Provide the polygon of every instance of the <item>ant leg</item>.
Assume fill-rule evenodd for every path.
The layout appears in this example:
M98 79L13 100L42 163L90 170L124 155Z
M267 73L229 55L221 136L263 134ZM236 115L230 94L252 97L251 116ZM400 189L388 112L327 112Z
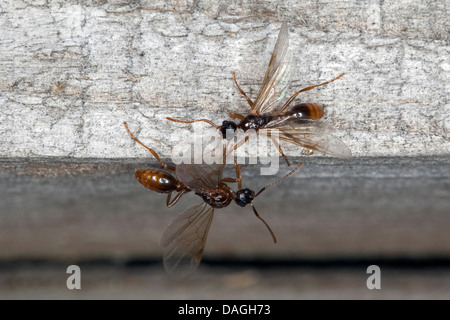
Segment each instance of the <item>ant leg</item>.
M130 136L137 142L151 152L152 154L161 165L163 168L174 171L176 170L176 167L168 165L163 162L162 161L154 150L150 148L145 145L134 136L129 129L127 123L125 122L123 123Z
M220 128L220 127L216 125L212 122L206 119L202 119L190 121L186 121L175 119L168 117L166 117L166 119L174 122L190 124L191 123L198 122L202 121L207 123L219 130Z
M242 179L239 165L237 163L235 159L234 161L235 170L236 174L236 178L238 181L238 188L239 190L242 189Z
M249 137L248 134L244 139L240 141L235 145L233 149L236 150L237 150L237 148L244 144L248 141Z
M292 102L297 96L299 93L308 91L317 87L325 85L330 83L338 79L344 75L344 72L337 77L329 81L316 85L305 88L293 94L285 104L280 110L277 114L277 116L281 114Z
M230 114L229 112L229 117L232 119L238 119L242 120L246 117L244 115L237 113L231 112Z
M242 189L242 182L240 170L239 166L236 161L235 159L234 161L235 170L236 174L236 178L224 178L220 181L225 182L238 183L238 188L239 190Z
M166 206L170 208L172 205L170 199L171 201L171 198L172 192L168 194L166 200Z
M277 147L279 152L282 156L287 164L287 166L290 166L290 162L289 162L280 145L276 139L269 133L271 132L268 132L268 134L270 137L275 146Z
M166 206L169 208L176 204L183 194L187 192L183 191L180 191L175 197L172 201L170 201L172 193L172 192L168 194L166 202Z
M235 84L237 87L239 91L246 99L251 108L252 111L254 108L254 104L253 102L239 86L236 79L236 75L234 71L233 73L233 77Z

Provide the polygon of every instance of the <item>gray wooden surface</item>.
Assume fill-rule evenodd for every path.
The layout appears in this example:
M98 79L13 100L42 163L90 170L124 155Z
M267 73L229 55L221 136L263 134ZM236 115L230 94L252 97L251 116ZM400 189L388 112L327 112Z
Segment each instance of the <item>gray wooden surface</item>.
M114 157L148 157L144 151L133 146L122 125L124 119L147 142L152 138L160 141L150 143L166 157L178 135L175 125L164 120L166 116L190 119L205 117L219 122L227 117L228 112L247 110L247 105L234 86L231 75L235 71L243 88L254 98L262 81L282 20L289 23L290 45L295 65L289 92L330 79L345 71L346 76L334 83L302 95L298 100L320 103L326 107L326 119L357 156L449 154L450 106L448 102L450 73L448 6L446 0L396 1L196 1L51 1L7 1L0 3L0 157L63 156L108 158ZM286 148L291 155L300 155L300 148Z
M450 187L449 10L446 0L396 1L160 1L19 1L0 1L0 298L272 298L448 298L450 273L449 202ZM159 239L167 223L199 198L190 194L172 209L165 208L165 197L146 190L134 180L133 170L155 165L145 150L132 142L121 123L127 120L134 133L168 159L171 145L191 126L168 123L165 116L189 119L208 118L221 123L230 111L243 112L248 108L231 80L234 70L243 89L254 99L260 86L282 21L288 21L291 49L295 65L289 92L333 78L344 71L347 75L333 83L302 95L297 101L321 103L326 108L325 119L355 154L351 161L317 157L301 158L306 162L299 172L254 201L256 206L278 236L279 242L274 246L266 229L249 209L233 206L216 213L204 256L206 263L187 282L173 282L163 274ZM365 263L394 262L384 268L383 289L377 292L366 289ZM76 293L65 289L67 264L82 263L84 289ZM244 182L255 189L267 184L271 177L260 177L255 167L244 171ZM141 260L151 265L131 269L126 263ZM300 148L284 147L289 156L300 156ZM320 268L322 261L331 267Z

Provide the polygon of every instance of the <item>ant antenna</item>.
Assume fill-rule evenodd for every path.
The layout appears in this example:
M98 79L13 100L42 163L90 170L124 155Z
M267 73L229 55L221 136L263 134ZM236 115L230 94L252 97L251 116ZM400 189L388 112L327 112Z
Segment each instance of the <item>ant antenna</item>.
M252 203L250 203L255 214L257 218L261 220L265 225L269 231L273 239L274 243L277 243L277 240L274 233L266 222L258 213L256 209Z
M297 171L303 163L304 162L300 162L296 167L287 174L281 178L274 182L264 187L257 193L255 195L253 198L255 198L267 189L277 184ZM254 203L250 203L255 214L257 218L261 220L265 225L269 231L273 239L274 243L278 243L274 233L267 223L258 213L256 209L253 204Z
M255 194L254 198L255 198L259 195L264 191L273 186L277 184L297 171L299 168L303 163L304 162L300 162L295 168L283 177L272 183L268 185L263 187L260 191Z

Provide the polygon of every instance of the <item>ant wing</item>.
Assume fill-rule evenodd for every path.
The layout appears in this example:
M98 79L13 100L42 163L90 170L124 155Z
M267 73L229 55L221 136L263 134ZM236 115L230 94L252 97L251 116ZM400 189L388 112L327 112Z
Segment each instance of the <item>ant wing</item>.
M263 83L254 104L254 106L251 111L251 114L259 114L269 112L273 109L284 96L287 87L289 82L290 70L290 63L291 57L288 50L289 42L287 22L284 22L281 27L275 47L270 60L269 65L264 78Z
M233 151L232 144L229 143L224 146L222 145L222 149L221 160L216 163L208 164L204 163L203 154L201 158L195 158L193 164L188 164L182 163L176 166L176 171L177 178L187 186L187 187L196 192L201 192L205 190L217 189L222 179L222 174L228 154ZM223 140L221 138L220 143L222 144Z
M214 214L214 208L203 203L191 207L181 214L170 223L162 235L160 242L161 246L165 248L163 261L165 269L168 274L179 277L186 277L193 273L197 268L201 260L207 237Z
M327 132L328 131L326 126L318 126L317 122L312 120L313 121L307 121L303 124L298 124L290 126L286 125L278 128L266 129L272 134L278 129L279 139L309 149L315 150L325 154L341 158L350 158L352 154L349 148L338 138Z
M184 183L187 187L196 192L202 192L203 190L207 190L214 189L218 188L220 182L222 178L222 172L225 164L186 164L182 163L176 167L176 174L178 179Z

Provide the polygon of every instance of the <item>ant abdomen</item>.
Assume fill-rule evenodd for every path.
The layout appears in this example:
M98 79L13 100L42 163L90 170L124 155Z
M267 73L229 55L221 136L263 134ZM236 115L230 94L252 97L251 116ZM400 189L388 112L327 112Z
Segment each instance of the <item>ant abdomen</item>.
M312 103L300 103L291 108L290 112L289 113L293 115L296 118L303 120L303 119L308 120L308 119L313 120L317 120L323 117L324 113L324 111L322 107L316 104Z
M146 169L144 170L136 170L135 175L136 178L143 186L159 193L170 193L175 191L179 191L186 187L172 175L164 171L158 170Z

